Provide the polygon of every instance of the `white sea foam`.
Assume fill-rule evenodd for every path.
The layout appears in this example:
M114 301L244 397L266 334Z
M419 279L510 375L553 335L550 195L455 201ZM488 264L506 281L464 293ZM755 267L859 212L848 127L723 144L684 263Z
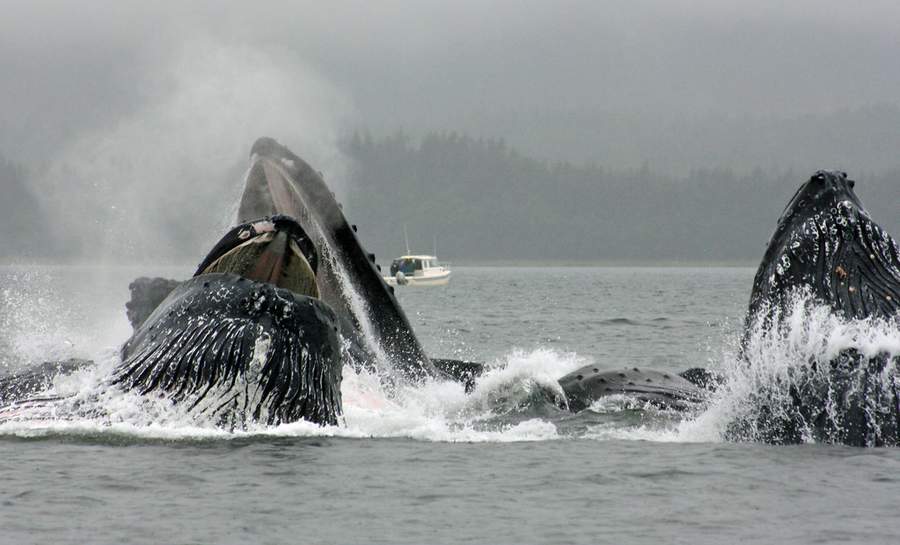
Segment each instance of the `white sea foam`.
M814 304L804 297L798 297L782 312L776 314L771 326L755 325L746 337L743 353L739 353L737 339L732 343L733 349L725 354L719 370L726 380L716 392L705 411L696 418L680 423L678 436L683 441L722 441L729 433L730 426L738 422L752 427L763 408L781 418L793 405L790 390L817 380L829 385L829 363L846 350L855 350L865 359L887 355L887 365L878 379L878 387L889 390L898 379L895 359L900 355L900 325L896 322L872 319L862 320L848 320L841 318L825 306ZM825 406L826 412L836 428L840 428L843 415L836 413L835 407ZM751 439L757 437L755 429L750 429L741 434L742 438ZM824 403L837 394L829 389ZM760 401L759 392L766 392L765 403ZM838 406L842 400L833 399Z
M516 351L493 365L474 395L467 395L460 384L450 381L429 381L422 385L385 389L377 375L345 367L342 388L344 414L340 426L320 426L304 421L274 426L252 425L243 430L225 431L162 399L154 399L106 387L104 381L118 361L115 350L106 348L97 366L56 379L48 393L68 397L50 408L26 409L22 418L0 425L0 434L28 437L57 434L130 436L157 439L229 439L254 436L377 438L407 438L429 441L454 442L497 442L550 440L559 437L555 423L536 418L512 423L481 424L493 414L483 400L498 390L529 390L537 386L550 387L550 377L569 370L580 361L574 355L557 353L544 349L528 352Z
M102 435L169 440L228 439L257 436L375 438L407 438L426 441L463 442L541 441L568 438L693 442L718 442L726 439L729 425L756 410L754 395L762 389L790 383L791 372L807 367L811 360L828 361L845 349L854 348L867 357L883 354L900 355L900 331L896 323L842 320L825 308L799 301L780 316L776 327L753 329L740 357L736 338L713 368L727 378L705 409L696 414L663 411L615 396L595 402L583 417L566 417L563 411L554 414L533 410L537 407L551 408L563 396L556 379L592 361L581 356L540 347L532 350L513 350L492 362L469 395L457 382L430 380L421 385L384 387L382 376L345 367L342 388L344 413L339 426L319 426L305 421L270 427L259 425L229 432L162 399L153 399L107 387L104 381L118 363L118 347L106 341L111 332L96 333L74 309L58 308L58 297L41 286L47 279L16 283L27 289L3 291L4 327L18 356L32 362L76 356L92 358L98 365L55 380L48 393L68 398L49 410L32 410L28 417L0 425L0 434L27 437L47 435ZM574 418L582 418L588 423L574 432L561 429ZM61 339L76 339L70 346Z

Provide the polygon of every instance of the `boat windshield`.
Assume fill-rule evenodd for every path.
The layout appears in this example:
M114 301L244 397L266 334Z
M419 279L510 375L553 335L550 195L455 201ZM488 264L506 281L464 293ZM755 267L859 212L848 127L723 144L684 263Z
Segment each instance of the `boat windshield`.
M422 262L418 259L406 258L404 259L397 259L392 262L391 269L391 274L392 276L397 274L397 272L402 272L406 275L412 275L418 270L422 270Z

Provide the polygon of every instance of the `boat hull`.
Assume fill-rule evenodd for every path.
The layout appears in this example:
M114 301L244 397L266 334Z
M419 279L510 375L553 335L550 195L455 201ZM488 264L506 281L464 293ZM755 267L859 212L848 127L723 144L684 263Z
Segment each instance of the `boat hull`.
M423 287L430 286L444 286L449 284L451 274L450 270L437 275L423 276L407 276L404 286L419 286ZM391 286L397 286L398 284L395 277L387 276L382 277L386 283Z

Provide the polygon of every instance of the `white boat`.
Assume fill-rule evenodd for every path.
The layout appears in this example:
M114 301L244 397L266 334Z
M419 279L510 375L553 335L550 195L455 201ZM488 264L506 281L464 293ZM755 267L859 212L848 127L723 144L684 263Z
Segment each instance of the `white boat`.
M451 272L447 266L441 264L435 256L429 255L405 255L394 259L390 267L390 275L383 277L386 283L393 286L401 285L416 286L440 286L449 284Z

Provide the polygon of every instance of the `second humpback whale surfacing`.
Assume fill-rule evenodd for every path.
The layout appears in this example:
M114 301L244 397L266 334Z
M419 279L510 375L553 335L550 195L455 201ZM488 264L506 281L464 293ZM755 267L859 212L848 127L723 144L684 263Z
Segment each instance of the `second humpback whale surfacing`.
M799 332L810 339L810 321L816 307L824 306L841 323L858 324L863 331L876 327L888 331L887 338L896 337L900 324L900 250L895 240L870 218L854 191L854 183L844 172L819 171L800 187L783 212L755 277L741 347L748 366L766 366L767 351L754 348L754 338L777 342ZM758 439L778 443L814 440L859 445L900 444L900 355L878 346L861 347L858 335L845 334L838 347L813 345L797 352L805 361L793 361L787 373L753 393L757 415L741 419L730 428L732 437Z

